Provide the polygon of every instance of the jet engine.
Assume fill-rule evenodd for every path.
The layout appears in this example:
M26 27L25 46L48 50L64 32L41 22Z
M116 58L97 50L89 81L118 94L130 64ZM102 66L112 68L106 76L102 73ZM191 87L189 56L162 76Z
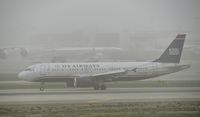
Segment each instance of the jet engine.
M76 78L72 79L68 79L66 82L66 86L69 87L89 87L93 85L93 83L90 79L86 78Z
M25 48L20 48L20 55L24 57L26 57L28 54L28 50Z
M5 49L0 49L0 58L2 59L6 59L7 57L7 53Z

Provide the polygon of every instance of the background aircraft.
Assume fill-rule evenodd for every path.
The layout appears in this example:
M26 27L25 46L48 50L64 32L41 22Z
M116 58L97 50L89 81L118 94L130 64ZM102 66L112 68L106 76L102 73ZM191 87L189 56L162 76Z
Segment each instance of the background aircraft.
M0 59L6 59L10 57L16 56L16 54L21 56L22 57L28 59L36 59L40 60L41 59L48 58L48 60L42 61L36 61L39 62L65 62L70 60L71 59L78 59L80 56L83 60L84 61L100 61L100 59L105 58L109 58L109 54L114 53L119 53L123 52L123 50L122 48L112 47L78 47L60 48L53 48L55 49L49 48L32 48L14 47L6 47L4 48L0 48Z

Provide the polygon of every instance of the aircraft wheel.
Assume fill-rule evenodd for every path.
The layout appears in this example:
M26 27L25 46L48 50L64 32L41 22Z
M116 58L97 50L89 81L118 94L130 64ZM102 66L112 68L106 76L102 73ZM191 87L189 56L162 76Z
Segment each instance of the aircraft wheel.
M102 85L101 88L101 90L106 90L107 87L104 85Z
M40 91L44 91L44 87L40 87Z
M94 90L99 90L99 86L98 85L94 85Z
M44 91L44 82L41 82L40 91Z

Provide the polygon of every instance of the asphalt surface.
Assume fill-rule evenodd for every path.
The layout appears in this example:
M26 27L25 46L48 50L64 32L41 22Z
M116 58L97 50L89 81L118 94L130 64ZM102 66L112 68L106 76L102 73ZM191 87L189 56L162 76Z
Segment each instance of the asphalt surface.
M200 87L163 87L165 88L157 87L159 88L154 87L156 88L108 88L108 89L104 91L98 90L100 91L96 91L91 88L61 89L47 89L44 91L39 91L39 89L24 89L0 90L0 105L3 104L33 104L66 103L104 103L125 102L158 102L179 101L200 101Z

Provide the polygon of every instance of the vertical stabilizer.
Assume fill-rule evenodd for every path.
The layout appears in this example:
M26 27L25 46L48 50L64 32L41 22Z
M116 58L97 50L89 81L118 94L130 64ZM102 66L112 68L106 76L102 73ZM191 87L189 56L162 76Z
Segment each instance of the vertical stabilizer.
M160 57L156 60L154 62L169 63L179 63L180 61L181 56L184 43L184 42L186 35L187 34L178 34L176 37L169 46Z

